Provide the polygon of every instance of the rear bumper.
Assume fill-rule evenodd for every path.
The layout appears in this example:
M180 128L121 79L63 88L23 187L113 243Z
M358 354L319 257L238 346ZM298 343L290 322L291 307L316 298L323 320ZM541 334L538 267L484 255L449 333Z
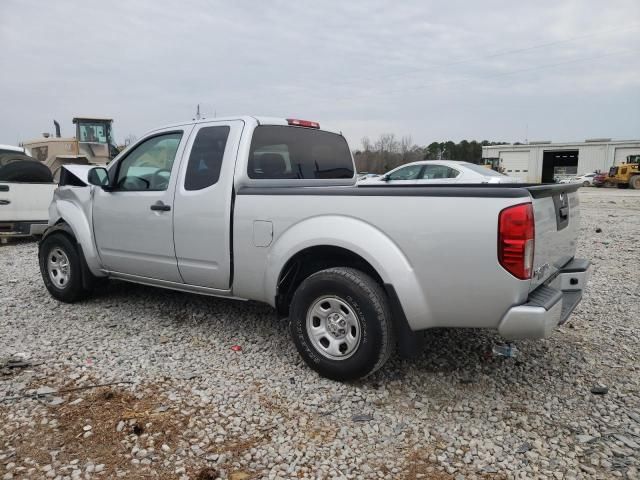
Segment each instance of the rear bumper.
M523 339L527 338L536 339L548 337L557 326L564 323L580 301L590 273L590 261L583 259L574 259L561 269L553 280L531 292L526 303L509 309L499 324L498 331L505 339Z

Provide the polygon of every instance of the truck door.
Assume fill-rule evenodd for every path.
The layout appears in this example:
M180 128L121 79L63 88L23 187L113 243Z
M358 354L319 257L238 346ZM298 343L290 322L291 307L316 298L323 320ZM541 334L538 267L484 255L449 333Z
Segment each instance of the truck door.
M155 133L141 142L109 169L113 191L105 191L99 188L94 189L93 208L93 224L96 243L102 262L109 271L117 272L156 279L182 283L176 261L173 237L173 199L179 170L178 165L192 126Z
M231 278L231 222L233 195L233 182L235 162L244 122L239 120L233 121L213 121L196 125L191 135L187 149L188 154L182 164L174 202L174 231L175 249L179 271L185 283L195 285L219 289L229 289Z

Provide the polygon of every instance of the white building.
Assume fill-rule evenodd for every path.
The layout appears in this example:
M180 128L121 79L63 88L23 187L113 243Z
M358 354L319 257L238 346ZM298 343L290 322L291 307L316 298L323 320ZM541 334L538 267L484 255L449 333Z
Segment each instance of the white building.
M555 178L600 171L607 172L611 166L625 163L630 155L640 155L640 140L616 141L609 139L589 139L583 142L553 143L549 141L532 142L521 145L499 145L482 147L483 159L490 159L498 161L505 174L520 178L522 182L543 183L551 183Z

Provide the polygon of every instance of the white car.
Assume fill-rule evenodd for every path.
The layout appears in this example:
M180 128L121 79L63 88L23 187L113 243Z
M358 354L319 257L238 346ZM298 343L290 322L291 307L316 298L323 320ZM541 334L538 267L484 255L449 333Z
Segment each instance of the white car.
M361 173L363 174L358 174L358 181L362 181L368 179L376 178L380 176L379 174L371 173Z
M459 183L460 184L487 183L517 183L518 179L500 173L483 166L462 161L437 160L439 161L425 160L403 165L377 178L361 180L359 184L368 186L377 185L381 186L388 185Z
M597 173L593 172L593 173L584 174L584 175L577 176L571 179L571 183L579 183L586 187L587 186L593 186L593 181Z

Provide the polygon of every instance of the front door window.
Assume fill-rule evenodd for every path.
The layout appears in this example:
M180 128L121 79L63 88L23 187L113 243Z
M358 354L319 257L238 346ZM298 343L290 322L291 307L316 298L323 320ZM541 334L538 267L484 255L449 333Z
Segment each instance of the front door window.
M139 145L119 163L115 185L117 190L126 191L162 191L167 190L172 169L178 147L183 133L169 133L150 138Z

